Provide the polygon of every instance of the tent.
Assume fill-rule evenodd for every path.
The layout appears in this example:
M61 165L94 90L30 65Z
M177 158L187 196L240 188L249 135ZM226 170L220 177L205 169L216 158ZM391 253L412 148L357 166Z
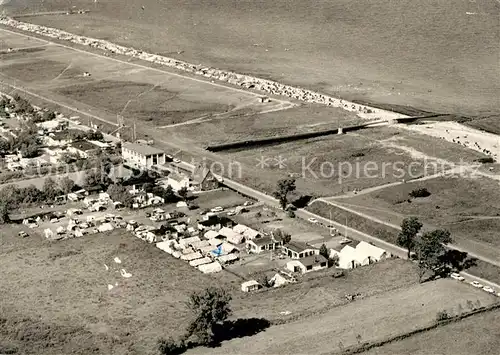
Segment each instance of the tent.
M270 284L274 287L279 287L287 284L291 282L286 278L280 274L278 273L276 273L269 281Z
M338 254L339 261L339 265L338 267L342 269L351 269L356 267L360 265L356 251L356 249L346 244Z
M377 262L387 257L387 252L383 249L377 247L371 244L361 241L356 247L357 259L362 265L366 265L375 262Z
M200 242L201 241L200 238L195 236L195 237L184 238L179 240L179 245L183 248L185 248L191 245L196 242Z
M237 224L237 225L233 227L233 231L240 234L242 234L249 228L246 226L241 224Z
M204 258L197 259L190 261L189 262L190 266L197 267L201 265L208 264L212 262L212 259L208 257L202 257Z
M181 256L181 259L186 261L190 261L203 258L203 255L199 252L192 252L194 253L185 254Z
M231 253L229 254L220 256L216 259L221 263L224 264L233 262L239 259L239 257L237 254Z
M199 265L197 268L202 272L206 274L209 273L213 273L222 271L222 267L220 263L216 261L208 264Z
M211 240L209 239L213 239L217 237L218 235L219 237L219 233L213 230L208 230L210 231L207 231L204 235L205 238Z
M53 237L54 235L53 231L50 229L48 228L44 230L44 234L47 239L49 239Z
M190 243L194 250L195 249L199 249L203 247L210 246L210 243L206 240L201 240L199 241Z
M115 228L109 223L104 223L97 228L100 233L104 232L111 231Z
M170 240L166 241L164 241L156 243L156 247L163 251L164 251L170 254L172 253L172 249L171 247L174 243L174 241Z

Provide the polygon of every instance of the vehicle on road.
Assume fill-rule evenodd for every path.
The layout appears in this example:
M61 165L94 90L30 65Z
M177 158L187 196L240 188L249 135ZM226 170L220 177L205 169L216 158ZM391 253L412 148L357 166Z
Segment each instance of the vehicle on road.
M312 217L308 219L309 222L315 224L319 223L317 222L319 221L315 218Z
M452 278L459 281L463 281L465 280L464 277L463 278L460 274L456 273L451 273L450 276Z
M181 160L177 158L173 158L173 162L178 163L182 162L181 161Z
M489 293L494 294L495 294L495 290L488 286L484 286L486 287L483 287L483 290Z
M234 210L230 210L229 212L228 210L227 216L232 216L236 215L236 211Z
M339 243L342 244L347 244L352 242L353 241L346 237L343 237L340 241Z
M223 207L219 206L215 207L210 210L215 213L220 212L221 212L225 209Z
M479 288L483 288L483 285L476 281L473 281L469 283L474 287Z
M243 205L244 206L249 206L253 204L253 202L249 201L245 201Z

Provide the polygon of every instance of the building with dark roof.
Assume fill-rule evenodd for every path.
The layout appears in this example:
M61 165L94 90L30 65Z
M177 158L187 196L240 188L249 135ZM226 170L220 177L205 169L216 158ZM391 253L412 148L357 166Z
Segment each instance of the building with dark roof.
M283 250L285 254L289 257L293 259L300 259L308 256L315 255L319 254L319 250L310 245L306 243L291 240L290 242L283 246Z
M311 255L297 260L292 260L287 263L287 269L293 272L298 272L302 274L328 268L328 260L324 256L320 255Z

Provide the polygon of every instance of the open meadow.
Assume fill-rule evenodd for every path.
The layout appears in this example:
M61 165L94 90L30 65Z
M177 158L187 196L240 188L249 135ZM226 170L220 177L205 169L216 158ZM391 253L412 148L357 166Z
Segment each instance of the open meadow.
M64 15L22 17L24 21L56 27L75 33L104 39L167 55L188 61L261 76L342 96L346 98L378 103L417 107L427 111L453 113L498 119L498 85L500 74L497 63L499 44L498 4L495 0L475 1L436 2L431 0L415 1L362 0L354 2L349 0L317 1L312 4L296 0L262 1L257 2L232 0L210 2L169 0L160 2L150 0L130 1L113 0L90 3L86 0L30 2L26 0L11 0L5 8L8 13L29 13L35 11L67 10L71 7L90 10L89 14L68 16Z
M242 279L228 272L207 276L189 266L186 262L175 259L123 230L116 230L112 233L89 235L79 238L51 242L28 230L29 238L18 238L17 232L25 227L10 225L2 228L0 243L0 262L3 272L0 290L2 297L0 322L1 346L17 348L23 354L121 354L151 354L156 340L162 336L177 336L186 324L189 314L184 303L190 293L214 284L228 289L233 295L233 318L264 317L276 325L307 318L335 307L346 306L345 295L357 293L361 299L415 286L417 279L413 264L396 259L354 270L344 278L334 279L328 272L304 277L302 282L282 288L244 294L239 289ZM123 278L122 269L130 276ZM478 294L484 304L486 297ZM464 297L469 297L466 287Z
M373 216L377 218L393 224L399 225L405 216L416 216L426 224L439 228L445 228L450 230L456 238L457 245L465 245L476 243L478 247L482 245L485 250L500 247L500 240L495 232L500 213L498 182L484 177L474 177L470 178L454 176L456 177L439 178L418 182L413 182L385 188L374 192L336 201L348 207ZM410 192L419 188L425 188L430 192L430 196L423 198L415 198L408 201Z
M442 163L437 159L421 154L420 156L395 145L390 146L374 139L367 139L364 134L372 129L368 129L352 134L334 135L287 143L259 147L253 149L223 152L224 155L247 166L253 166L262 171L261 178L263 184L268 171L285 176L289 174L297 178L297 189L300 193L318 196L331 196L358 189L362 189L382 185L387 183L411 179L442 172L452 167L452 163ZM263 190L271 192L276 182L269 182L269 186Z
M94 114L101 113L114 116L115 123L119 114L128 122L149 122L156 127L225 114L250 113L282 108L283 102L274 100L268 103L260 103L258 99L259 95L216 84L196 78L192 78L130 62L122 61L57 45L5 31L0 31L0 40L3 49L13 48L14 52L1 52L2 63L0 67L3 80L57 100L62 103L76 107L85 107ZM15 48L25 48L29 43L37 51L25 52L17 52Z
M279 136L321 131L364 123L368 120L358 117L353 113L337 108L308 104L288 109L258 114L249 114L235 115L229 118L222 118L208 119L202 122L172 127L164 130L181 136L196 137L197 143L203 146Z
M468 285L446 279L412 286L361 299L341 307L332 308L312 317L286 324L273 326L253 337L250 345L247 339L234 339L223 343L220 348L214 349L199 348L188 352L188 354L233 354L237 353L254 354L324 354L341 353L343 349L356 345L360 342L379 341L434 324L438 312L445 310L450 314L460 313L460 309L466 310L467 301L473 302L475 306L486 306L495 302L497 297L486 294ZM289 309L294 309L294 303L290 302Z
M500 323L500 310L497 310L473 316L469 318L440 327L402 340L363 352L364 355L385 355L389 354L408 355L432 355L436 354L447 355L468 355L473 354L496 355L500 346L500 328L493 325Z

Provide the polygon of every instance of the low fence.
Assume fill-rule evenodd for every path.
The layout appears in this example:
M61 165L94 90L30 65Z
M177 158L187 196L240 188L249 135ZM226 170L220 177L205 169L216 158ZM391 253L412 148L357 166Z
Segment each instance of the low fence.
M364 124L332 129L314 132L301 133L297 134L254 139L247 140L208 146L204 148L211 152L217 152L240 149L247 149L269 145L279 144L289 142L314 138L325 136L338 134L341 128L343 133L363 129L375 123L385 122L384 121L370 122Z

